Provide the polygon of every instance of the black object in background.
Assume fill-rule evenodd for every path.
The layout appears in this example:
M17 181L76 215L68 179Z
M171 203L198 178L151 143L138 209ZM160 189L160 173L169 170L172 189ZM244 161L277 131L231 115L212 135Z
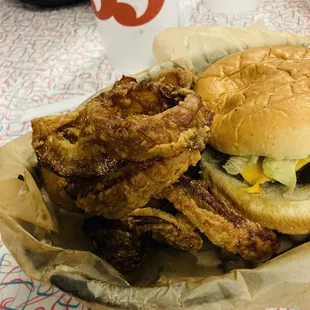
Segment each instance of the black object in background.
M57 7L66 5L70 5L85 2L89 2L89 0L18 0L21 2L27 4L43 7Z

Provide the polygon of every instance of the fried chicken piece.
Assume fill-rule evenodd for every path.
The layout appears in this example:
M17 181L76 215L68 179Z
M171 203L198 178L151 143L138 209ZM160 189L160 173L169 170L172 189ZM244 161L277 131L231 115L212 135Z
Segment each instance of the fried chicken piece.
M82 109L77 110L64 115L44 117L32 120L33 136L32 144L39 162L41 166L44 166L53 171L58 175L68 177L72 177L77 176L81 177L98 176L104 175L112 171L116 171L118 167L118 161L110 158L107 154L104 153L104 148L97 144L91 145L79 145L78 141L81 128L81 119Z
M95 247L95 254L104 259L120 272L127 273L139 267L149 248L151 237L150 233L147 233L131 229L126 222L117 220L108 220L101 217L92 217L85 220L83 229L85 233L92 241Z
M164 239L165 242L174 247L180 249L193 252L197 252L201 249L203 242L198 233L194 231L196 227L181 217L174 216L163 211L147 207L135 210L127 217L128 223L130 228L139 232L152 232L152 237L158 240Z
M138 83L135 79L131 77L123 76L121 80L117 81L113 86L111 91L104 93L103 100L112 101L111 108L115 106L115 110L120 113L125 117L132 115L147 115L149 116L161 113L167 109L176 105L174 98L171 98L168 93L163 93L161 89L165 84L161 83L147 82L142 82Z
M79 195L83 196L98 183L103 184L106 189L114 185L123 178L131 176L141 169L146 169L151 162L146 163L144 162L135 162L119 161L117 170L113 169L104 175L100 176L95 176L87 178L78 176L70 177L63 177L59 176L52 171L43 166L39 166L43 186L51 201L58 205L58 206L71 212L82 212L82 209L76 207L76 200Z
M33 147L40 163L61 176L77 176L84 177L104 175L118 169L118 160L122 158L137 161L142 161L159 156L166 157L175 156L186 149L203 150L209 136L209 128L212 116L208 110L202 103L201 98L192 91L183 88L168 86L159 82L139 83L130 80L126 82L122 81L115 85L112 90L101 94L92 100L83 107L64 115L45 117L32 120L33 136Z
M237 253L244 258L248 260L261 261L269 259L279 246L277 239L276 234L272 231L239 215L236 211L229 209L224 202L218 200L208 192L206 183L203 181L195 181L185 177L181 177L177 182L163 191L160 196L167 199L173 203L174 207L185 215L200 231L206 235L211 242L235 254Z
M100 137L101 143L104 147L107 154L114 158L124 158L134 161L142 161L157 157L167 157L176 156L186 149L197 150L203 150L209 137L209 128L212 117L211 113L194 92L184 88L180 89L162 84L158 84L160 92L175 102L174 106L154 115L136 114L127 116L120 110L118 106L114 106L107 109L101 104L94 104L88 106L87 118L85 118L85 127L80 141L86 143L90 140L95 140L90 136L100 132Z
M160 91L161 83L138 83L134 78L128 77L123 77L120 81L116 82L111 91L102 93L93 99L86 105L64 115L52 116L44 117L32 120L33 136L33 140L32 144L40 163L59 175L73 177L77 176L82 177L97 176L101 176L118 169L118 160L110 158L106 153L105 147L100 139L100 133L92 132L90 124L85 129L85 118L90 122L91 116L87 114L89 106L95 105L100 106L101 104L105 107L102 108L110 109L112 119L116 110L125 116L142 114L151 116L162 112L176 104L173 98L168 97ZM84 130L91 130L92 133L80 132ZM185 71L184 75L191 75L189 71ZM84 142L80 141L82 136Z
M100 182L85 195L79 195L77 202L77 207L84 209L85 212L109 218L119 219L136 209L145 206L152 197L159 194L163 189L172 184L187 170L190 165L195 165L199 160L201 156L199 151L191 151L187 150L175 157L171 157L167 158L150 160L142 163L137 171L126 178L120 180L113 186L106 188L105 182Z
M159 89L152 84L138 84L135 79L128 77L123 77L120 81L116 82L111 91L100 95L90 101L86 106L64 115L50 116L32 120L33 136L33 146L40 164L45 166L52 170L58 175L70 177L76 177L103 176L118 171L123 162L109 157L100 142L100 138L96 141L81 142L81 132L85 125L85 119L91 117L91 111L89 111L89 106L96 105L100 106L110 100L113 107L113 101L116 107L120 109L127 115L144 113L150 115L162 112L174 104L170 99L160 95Z
M162 72L159 76L158 78L154 79L154 81L157 81L162 83L171 85L175 86L179 86L183 88L186 88L191 89L196 83L198 79L195 75L188 71L181 68L174 68L170 70Z

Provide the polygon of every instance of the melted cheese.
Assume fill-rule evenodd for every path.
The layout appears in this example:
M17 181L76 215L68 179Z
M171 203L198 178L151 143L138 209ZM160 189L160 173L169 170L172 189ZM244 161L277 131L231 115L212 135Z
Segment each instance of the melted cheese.
M251 187L243 188L244 191L251 193L258 193L262 190L260 185L264 183L269 181L273 181L273 180L267 177L264 173L262 165L262 159L261 157L257 163L252 165L245 170L241 173L242 177L251 185ZM297 171L307 164L310 163L310 156L308 156L308 157L304 159L298 160L295 171Z
M268 177L264 175L262 164L262 160L260 159L257 163L252 165L245 170L241 172L242 177L252 186L247 188L244 188L244 190L250 193L257 193L261 191L261 189L260 185L266 182L271 181Z
M308 158L298 160L298 162L296 166L296 171L300 170L301 168L310 162L310 156L306 157Z

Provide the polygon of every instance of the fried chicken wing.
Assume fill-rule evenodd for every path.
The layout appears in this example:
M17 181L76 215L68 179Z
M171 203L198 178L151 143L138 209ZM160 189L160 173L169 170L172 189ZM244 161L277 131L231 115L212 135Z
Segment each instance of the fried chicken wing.
M148 207L134 210L127 218L128 222L130 228L139 232L152 232L153 238L161 240L162 239L170 245L176 248L188 251L195 252L199 251L201 249L203 241L197 232L195 232L195 226L181 217L174 216L161 210L160 210L159 210Z
M270 258L277 249L278 245L276 234L272 231L243 217L233 210L229 209L224 202L218 200L208 192L206 184L202 181L195 181L185 177L181 177L177 182L163 191L160 195L173 203L174 207L185 215L200 231L206 235L211 242L233 253L237 253L247 260L261 261Z
M200 152L187 150L175 157L151 160L141 163L139 168L131 175L118 181L115 185L107 188L104 182L99 182L85 194L79 196L77 202L77 207L84 209L88 213L90 213L108 218L119 219L136 209L145 206L152 197L159 194L163 189L172 184L187 170L189 165L194 165L200 160Z
M209 136L209 128L212 116L208 109L203 104L200 97L190 90L157 82L138 83L130 78L124 78L109 91L101 94L88 102L85 106L64 115L45 117L32 120L33 136L33 147L40 163L52 170L58 175L70 177L75 176L83 177L100 176L117 171L120 159L142 161L159 156L164 157L176 156L186 149L203 150Z

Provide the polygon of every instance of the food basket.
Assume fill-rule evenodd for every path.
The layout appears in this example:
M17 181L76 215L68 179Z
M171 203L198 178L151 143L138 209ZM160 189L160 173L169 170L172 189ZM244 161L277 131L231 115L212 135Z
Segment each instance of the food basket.
M309 236L282 236L281 255L260 266L255 266L218 248L206 240L202 250L195 254L177 250L165 245L159 246L151 249L140 268L125 277L105 261L91 253L93 245L84 234L82 228L85 215L71 213L57 208L49 200L41 185L37 172L37 162L31 144L31 132L3 146L0 150L0 228L3 242L27 275L47 285L52 285L71 295L93 309L217 309L263 309L267 307L307 307L310 303L310 273L306 272L310 267L310 243L305 243ZM210 55L203 59L205 66L226 54L255 45L255 35L260 37L260 45L270 42L270 33L265 34L256 30L248 30L248 43L244 44L244 30L229 30L218 27L210 27L209 36L209 47L203 46L204 55ZM145 71L135 76L138 81L145 80L155 77L162 71L181 66L195 70L197 54L190 63L191 54L169 56L169 49L163 50L160 58L170 57L174 62L169 61ZM291 35L274 34L275 41L284 44L306 45L306 39ZM221 45L217 39L222 33L223 38ZM109 89L105 88L93 96ZM199 49L201 42L194 47Z

